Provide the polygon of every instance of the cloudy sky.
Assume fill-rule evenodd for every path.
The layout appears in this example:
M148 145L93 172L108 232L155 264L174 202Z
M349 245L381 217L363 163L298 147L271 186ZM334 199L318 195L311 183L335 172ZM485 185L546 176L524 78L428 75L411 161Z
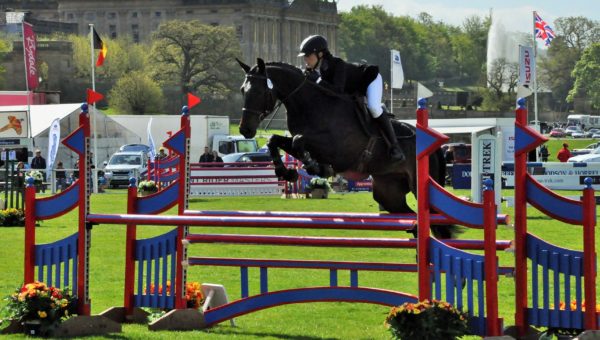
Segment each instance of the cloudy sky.
M501 17L503 22L518 31L527 32L532 31L532 11L536 10L541 17L552 26L555 18L566 16L583 16L596 20L600 20L600 0L548 0L544 1L508 0L454 0L450 1L434 0L338 0L338 11L348 11L355 5L382 5L385 10L397 16L404 15L415 17L421 12L426 12L433 16L434 20L456 25L460 25L465 17L472 15L486 15L492 10L495 16Z

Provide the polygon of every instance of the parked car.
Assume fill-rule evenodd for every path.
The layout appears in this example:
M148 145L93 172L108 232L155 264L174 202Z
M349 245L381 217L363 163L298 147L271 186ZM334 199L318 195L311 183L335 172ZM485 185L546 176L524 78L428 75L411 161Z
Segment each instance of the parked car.
M150 153L150 148L148 145L142 144L128 144L121 146L118 151L125 152L143 152L147 155L149 151Z
M110 158L104 170L108 183L111 187L116 187L119 185L128 185L130 176L141 180L147 171L147 153L140 151L120 151L113 154Z
M594 134L600 134L600 129L594 128L592 128L585 132L587 138L592 138Z
M583 133L583 130L578 126L568 126L565 130L565 134L569 136L576 132Z
M571 133L571 137L574 138L586 138L586 134L582 131L575 131Z
M593 162L600 162L600 147L595 149L589 153L572 157L568 159L568 162L576 162L580 163L580 162L584 163Z
M249 163L268 162L272 163L272 159L269 153L261 152L253 152L251 153L235 153L226 155L222 157L225 164L225 166L245 166L242 164L238 165L230 164L226 163ZM261 165L253 164L252 166L263 166Z
M563 137L566 135L564 129L560 128L554 128L550 133L550 137L554 137L559 138Z
M574 156L586 154L588 154L597 148L600 147L600 142L596 142L589 145L584 148L580 149L574 149L571 151L571 155Z
M592 136L593 139L600 139L600 132L596 132L598 133L594 133Z

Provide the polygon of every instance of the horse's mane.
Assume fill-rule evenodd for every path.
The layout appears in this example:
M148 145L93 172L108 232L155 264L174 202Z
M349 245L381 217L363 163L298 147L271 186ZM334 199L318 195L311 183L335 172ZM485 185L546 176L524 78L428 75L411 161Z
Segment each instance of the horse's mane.
M282 62L267 62L266 65L269 66L273 66L285 69L296 73L300 75L302 75L302 70L295 66L288 63Z

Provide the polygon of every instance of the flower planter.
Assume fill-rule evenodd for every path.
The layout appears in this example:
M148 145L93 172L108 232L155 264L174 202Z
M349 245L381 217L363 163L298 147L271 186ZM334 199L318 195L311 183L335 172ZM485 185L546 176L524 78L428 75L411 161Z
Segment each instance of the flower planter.
M42 332L42 328L41 321L39 320L29 320L31 321L26 321L22 323L24 333L29 336L43 336Z
M139 194L140 197L143 197L148 196L158 191L140 191Z
M320 199L324 199L328 198L328 190L326 189L316 188L311 190L311 198L315 199L320 198Z

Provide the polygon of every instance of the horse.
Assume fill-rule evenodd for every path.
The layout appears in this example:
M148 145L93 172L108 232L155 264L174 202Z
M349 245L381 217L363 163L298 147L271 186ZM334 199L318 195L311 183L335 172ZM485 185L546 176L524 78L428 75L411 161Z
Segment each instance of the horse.
M258 57L256 66L251 67L238 60L239 64L245 72L245 79L241 87L244 103L239 129L240 133L247 138L253 138L261 122L273 112L278 102L286 107L287 115L287 125L292 137L272 135L267 144L278 177L291 182L298 178L296 170L287 168L280 158L279 148L301 161L309 174L327 177L338 172L348 179L357 180L372 176L372 197L389 213L415 213L406 202L406 196L410 191L416 196L416 128L393 119L393 124L400 145L406 159L402 161L392 161L389 156L387 144L377 129L374 121L367 121L367 114L355 112L361 109L356 98L349 95L340 95L306 79L302 71L295 66L279 62L266 63ZM446 165L441 149L430 155L430 175L440 186L445 184ZM437 238L451 238L456 230L451 226L433 226L432 231Z

